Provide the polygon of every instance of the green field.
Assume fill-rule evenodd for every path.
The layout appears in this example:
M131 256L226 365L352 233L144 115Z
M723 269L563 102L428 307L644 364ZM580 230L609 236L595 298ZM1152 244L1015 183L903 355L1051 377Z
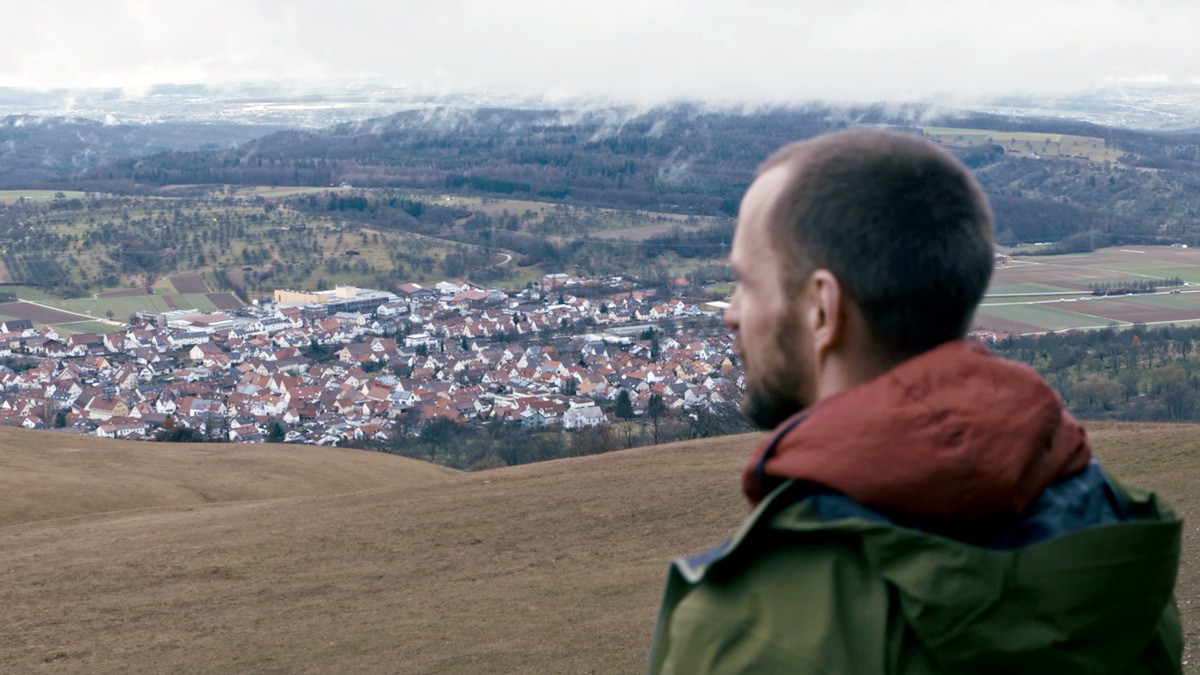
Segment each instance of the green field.
M996 268L975 325L1000 331L1029 332L1139 323L1186 323L1200 320L1200 293L1191 292L1196 288L1186 286L1173 293L1171 284L1157 283L1158 292L1154 294L1119 292L1125 288L1148 282L1178 278L1185 283L1200 284L1200 250L1168 246L1128 246L1102 249L1088 253L1053 256L1016 257L1010 264ZM1107 286L1113 289L1113 298L1091 296L1090 288Z
M1192 265L1182 265L1175 261L1157 260L1148 260L1143 262L1133 261L1106 265L1107 268L1124 272L1152 277L1165 278L1179 277L1186 282L1200 283L1200 267Z
M89 333L100 334L118 330L123 330L123 327L97 321L84 321L64 324L55 324L54 329L62 336L66 336L79 333Z
M1126 299L1135 301L1150 306L1173 310L1195 310L1200 318L1200 293L1188 293L1176 294L1158 294L1146 296L1133 296Z
M153 312L165 312L174 309L195 309L201 311L214 311L215 307L204 294L174 294L170 295L150 295L130 297L78 299L62 300L48 304L77 312L86 313L99 317L107 316L107 312L111 311L115 319L123 321L130 315L140 311ZM169 297L174 303L174 308L166 301Z
M1027 304L1029 305L1016 305L981 307L976 319L977 324L987 326L986 317L990 316L1018 322L1046 330L1058 330L1106 323L1109 320L1086 316L1077 313L1059 309L1052 306Z
M83 198L86 193L81 191L34 190L0 190L0 203L8 204L15 203L22 199L29 201L51 201L61 194L60 198L67 199L72 199Z
M994 283L987 289L987 296L1023 294L1052 293L1080 294L1078 290L1069 290L1062 287L1047 283Z
M6 285L0 287L0 292L15 293L19 299L40 302L52 301L58 298L42 289L30 286L18 286Z
M731 297L736 290L736 283L732 282L725 282L721 283L713 284L706 288L706 291L713 294L719 294Z
M1061 301L1072 302L1077 302L1082 298L1091 298L1091 294L1071 293L1065 292L1057 292L1054 296L1038 295L1011 295L1004 297L985 297L980 306L1002 306L1020 303L1029 304L1043 304L1052 303L1057 304Z
M346 189L327 187L285 187L253 186L255 187L236 188L234 194L239 197L248 196L254 196L268 198L281 198L304 194L317 193L321 194L330 192L341 193L346 192Z
M1037 132L1018 132L946 127L924 127L920 130L934 141L951 145L981 146L986 145L1001 146L1007 155L1037 157L1065 157L1096 162L1117 162L1124 153L1116 148L1108 148L1104 138Z
M1000 143L1011 141L1043 143L1047 141L1055 143L1061 142L1063 135L1059 134L1036 132L1012 132L981 129L942 127L924 127L920 130L928 136L938 139L960 139L978 142L985 141Z

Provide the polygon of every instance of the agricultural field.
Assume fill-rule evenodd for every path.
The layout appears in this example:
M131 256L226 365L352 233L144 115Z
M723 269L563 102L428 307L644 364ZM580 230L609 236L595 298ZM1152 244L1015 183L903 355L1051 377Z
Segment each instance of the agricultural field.
M95 321L82 321L77 322L58 324L53 325L55 330L61 337L65 337L75 334L87 333L94 334L103 334L111 331L124 330L126 326L122 323Z
M151 295L144 294L135 296L61 300L56 303L71 311L98 316L108 316L108 312L112 312L112 316L122 321L136 312L162 312L193 309L201 311L214 311L219 308L209 299L208 294L193 294Z
M666 235L677 229L686 232L694 232L700 229L698 225L682 223L678 220L671 218L660 218L644 224L607 229L596 232L591 236L600 239L620 239L634 241L642 241L655 236Z
M1086 328L1102 328L1112 324L1116 325L1177 323L1182 324L1200 322L1200 250L1161 246L1112 248L1084 254L1020 257L994 271L992 283L975 319L974 326L1005 332L1028 333ZM1173 279L1180 278L1185 285L1177 288L1164 283L1154 294L1121 294L1108 297L1091 295L1092 284L1121 285Z
M90 320L90 316L84 314L61 310L39 304L19 301L18 302L0 303L0 320L30 320L36 325L50 325L75 322L83 320Z
M328 187L298 187L294 186L286 187L261 186L241 187L232 187L232 194L240 196L271 198L281 198L304 194L334 192L343 192L344 189Z
M489 215L494 216L514 214L538 215L555 207L553 203L524 200L488 198L446 194L429 196L434 202L475 211L481 211ZM420 198L417 194L413 198Z
M1003 148L1006 154L1019 157L1062 158L1084 160L1092 162L1117 162L1126 152L1115 148L1109 148L1102 138L1061 134L1030 132L1010 132L975 129L939 127L925 127L920 130L932 140L946 145L967 146L997 145Z
M22 200L33 201L50 201L56 199L75 199L85 197L85 192L75 191L37 190L0 190L0 204L11 204Z
M0 284L0 292L11 293L23 300L38 302L54 299L54 295L41 288L6 284Z
M207 293L210 289L201 275L193 273L188 274L178 274L164 280L170 283L176 293Z
M82 332L104 332L113 330L138 311L161 312L179 309L193 309L201 311L214 311L236 309L244 305L230 293L155 295L140 293L136 295L119 295L106 297L77 299L50 299L37 303L22 301L0 304L0 320L27 319L33 322L35 326L54 326L57 332L64 335Z

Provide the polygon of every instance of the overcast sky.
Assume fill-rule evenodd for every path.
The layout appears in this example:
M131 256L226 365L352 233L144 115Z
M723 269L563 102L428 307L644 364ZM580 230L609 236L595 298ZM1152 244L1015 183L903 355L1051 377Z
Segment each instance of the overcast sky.
M41 88L95 86L142 90L155 83L220 83L286 80L320 87L350 80L449 92L488 90L554 98L594 96L649 102L682 98L733 101L970 99L982 95L1018 93L1066 93L1120 79L1200 83L1200 2L1179 0L391 0L200 0L188 2L132 1L0 0L5 6L0 31L0 86Z

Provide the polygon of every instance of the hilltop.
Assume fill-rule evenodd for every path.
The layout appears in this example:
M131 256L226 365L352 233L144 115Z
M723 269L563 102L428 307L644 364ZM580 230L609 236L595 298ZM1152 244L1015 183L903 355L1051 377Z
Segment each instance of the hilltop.
M239 445L223 443L149 443L28 431L20 428L0 427L0 514L0 526L74 516L159 507L347 493L376 487L419 484L454 475L458 472L432 464L391 455L346 449L277 444Z
M641 672L669 558L703 549L727 536L745 511L737 476L749 448L761 436L749 435L675 444L453 476L432 481L322 497L285 497L246 502L137 510L0 527L0 600L8 619L0 632L0 671L109 672L616 672ZM1125 481L1154 487L1170 498L1185 517L1194 518L1200 504L1193 487L1200 472L1200 437L1195 426L1090 424L1098 456ZM1200 583L1195 565L1196 541L1186 538L1179 596L1188 638L1195 637L1198 621L1193 605Z

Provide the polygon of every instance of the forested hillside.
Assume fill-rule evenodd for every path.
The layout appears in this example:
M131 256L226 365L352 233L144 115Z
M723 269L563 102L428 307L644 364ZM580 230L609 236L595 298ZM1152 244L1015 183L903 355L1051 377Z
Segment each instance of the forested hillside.
M159 122L146 124L108 123L78 118L12 115L0 118L0 187L35 187L60 181L92 167L119 159L177 150L183 151L223 148L270 133L279 127L233 123Z
M1139 132L1059 120L1012 119L981 115L957 116L914 107L844 109L821 106L723 112L686 104L643 111L616 109L589 112L443 109L409 112L320 131L284 131L226 150L166 153L123 160L83 172L75 182L81 189L132 189L174 184L205 184L392 187L708 215L732 215L756 165L782 143L849 126L886 125L922 133L930 125L986 130L1024 139L1025 153L988 136L977 141L935 136L971 165L993 198L1001 243L1057 241L1086 233L1068 246L1093 246L1152 238L1190 241L1200 236L1200 136ZM1107 150L1105 155L1072 154L1065 147L1067 138L1088 138Z

